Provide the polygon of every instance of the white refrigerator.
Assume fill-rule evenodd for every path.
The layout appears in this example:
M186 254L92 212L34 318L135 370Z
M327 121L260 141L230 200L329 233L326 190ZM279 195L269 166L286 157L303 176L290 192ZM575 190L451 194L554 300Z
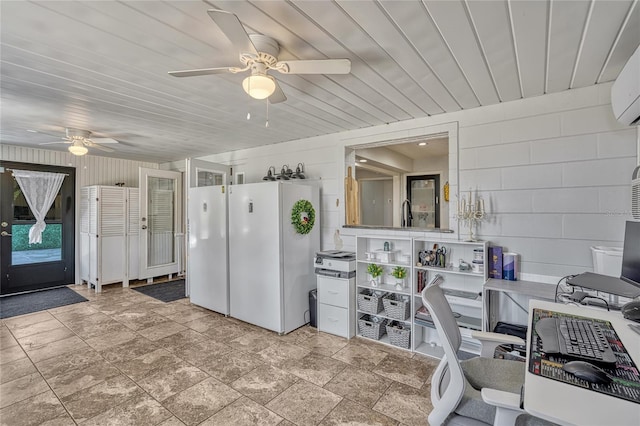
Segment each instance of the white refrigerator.
M188 260L187 277L189 285L190 301L194 304L227 315L229 314L228 267L227 234L227 196L224 185L189 188L188 197Z
M229 192L229 244L230 288L230 316L279 333L285 334L309 322L309 291L316 287L313 263L313 257L320 247L320 218L319 189L311 184L276 181L232 186ZM298 200L310 201L315 210L315 223L309 234L298 234L291 222L291 211Z

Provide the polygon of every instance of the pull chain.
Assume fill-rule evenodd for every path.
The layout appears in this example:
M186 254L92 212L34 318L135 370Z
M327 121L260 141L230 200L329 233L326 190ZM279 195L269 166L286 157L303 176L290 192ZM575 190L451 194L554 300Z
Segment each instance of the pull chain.
M251 96L249 95L250 91L251 79L249 79L248 83L249 93L247 93L248 98L248 102L247 107L248 105L248 111L246 119L249 120L250 120L251 116L250 110L251 102Z
M265 127L268 128L269 126L269 102L267 97L266 102L266 120Z

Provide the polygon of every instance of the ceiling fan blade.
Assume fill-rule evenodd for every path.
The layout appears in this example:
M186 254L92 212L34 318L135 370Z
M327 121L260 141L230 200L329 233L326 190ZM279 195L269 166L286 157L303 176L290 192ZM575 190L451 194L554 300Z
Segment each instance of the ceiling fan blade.
M216 68L196 69L192 70L172 71L167 73L175 77L186 77L197 76L218 74L225 73L234 73L234 67L224 67L220 68Z
M268 99L271 104L273 104L283 102L287 99L285 95L277 81L274 79L275 84L276 84L274 92Z
M95 143L90 140L85 140L84 143L86 146L107 152L114 152L114 150L113 149L102 146Z
M91 142L99 144L117 144L120 142L112 138L102 137L91 137Z
M237 16L232 13L220 10L210 9L207 12L213 21L217 24L220 29L227 37L238 51L239 54L250 53L257 56L258 53L254 45L251 41L246 31Z
M349 59L329 59L325 60L300 60L282 61L278 62L274 68L279 71L286 74L346 74L350 73L351 67L351 63Z
M58 144L67 144L71 143L71 141L63 140L60 141L52 142L39 143L39 145L43 145Z

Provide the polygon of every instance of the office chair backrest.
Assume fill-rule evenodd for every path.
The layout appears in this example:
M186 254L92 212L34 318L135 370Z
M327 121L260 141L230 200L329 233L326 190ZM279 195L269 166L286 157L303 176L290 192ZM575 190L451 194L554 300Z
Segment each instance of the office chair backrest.
M456 354L461 344L461 335L453 312L441 288L437 285L432 285L425 288L422 293L422 301L429 311L433 320L445 354L432 377L431 390L431 399L434 407L428 418L430 425L434 426L443 424L449 415L454 412L463 397L465 386L464 374Z

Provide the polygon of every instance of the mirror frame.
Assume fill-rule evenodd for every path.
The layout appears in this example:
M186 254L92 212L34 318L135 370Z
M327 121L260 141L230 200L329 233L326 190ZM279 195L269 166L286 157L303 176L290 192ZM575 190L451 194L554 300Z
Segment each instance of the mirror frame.
M437 137L447 136L449 141L448 153L449 159L449 178L450 200L459 198L459 155L458 122L448 122L426 126L422 126L353 138L343 139L344 147L343 151L344 165L342 172L342 178L347 177L347 169L350 165L355 171L355 150L360 149L378 147L400 144ZM449 229L436 229L435 232L451 232L459 234L459 225L455 219L454 211L449 207ZM341 192L343 204L341 219L341 227L346 226L346 197L344 185L342 185ZM376 228L375 226L359 225L347 225L351 227L365 226L371 228ZM381 226L380 229L388 229L390 228Z

